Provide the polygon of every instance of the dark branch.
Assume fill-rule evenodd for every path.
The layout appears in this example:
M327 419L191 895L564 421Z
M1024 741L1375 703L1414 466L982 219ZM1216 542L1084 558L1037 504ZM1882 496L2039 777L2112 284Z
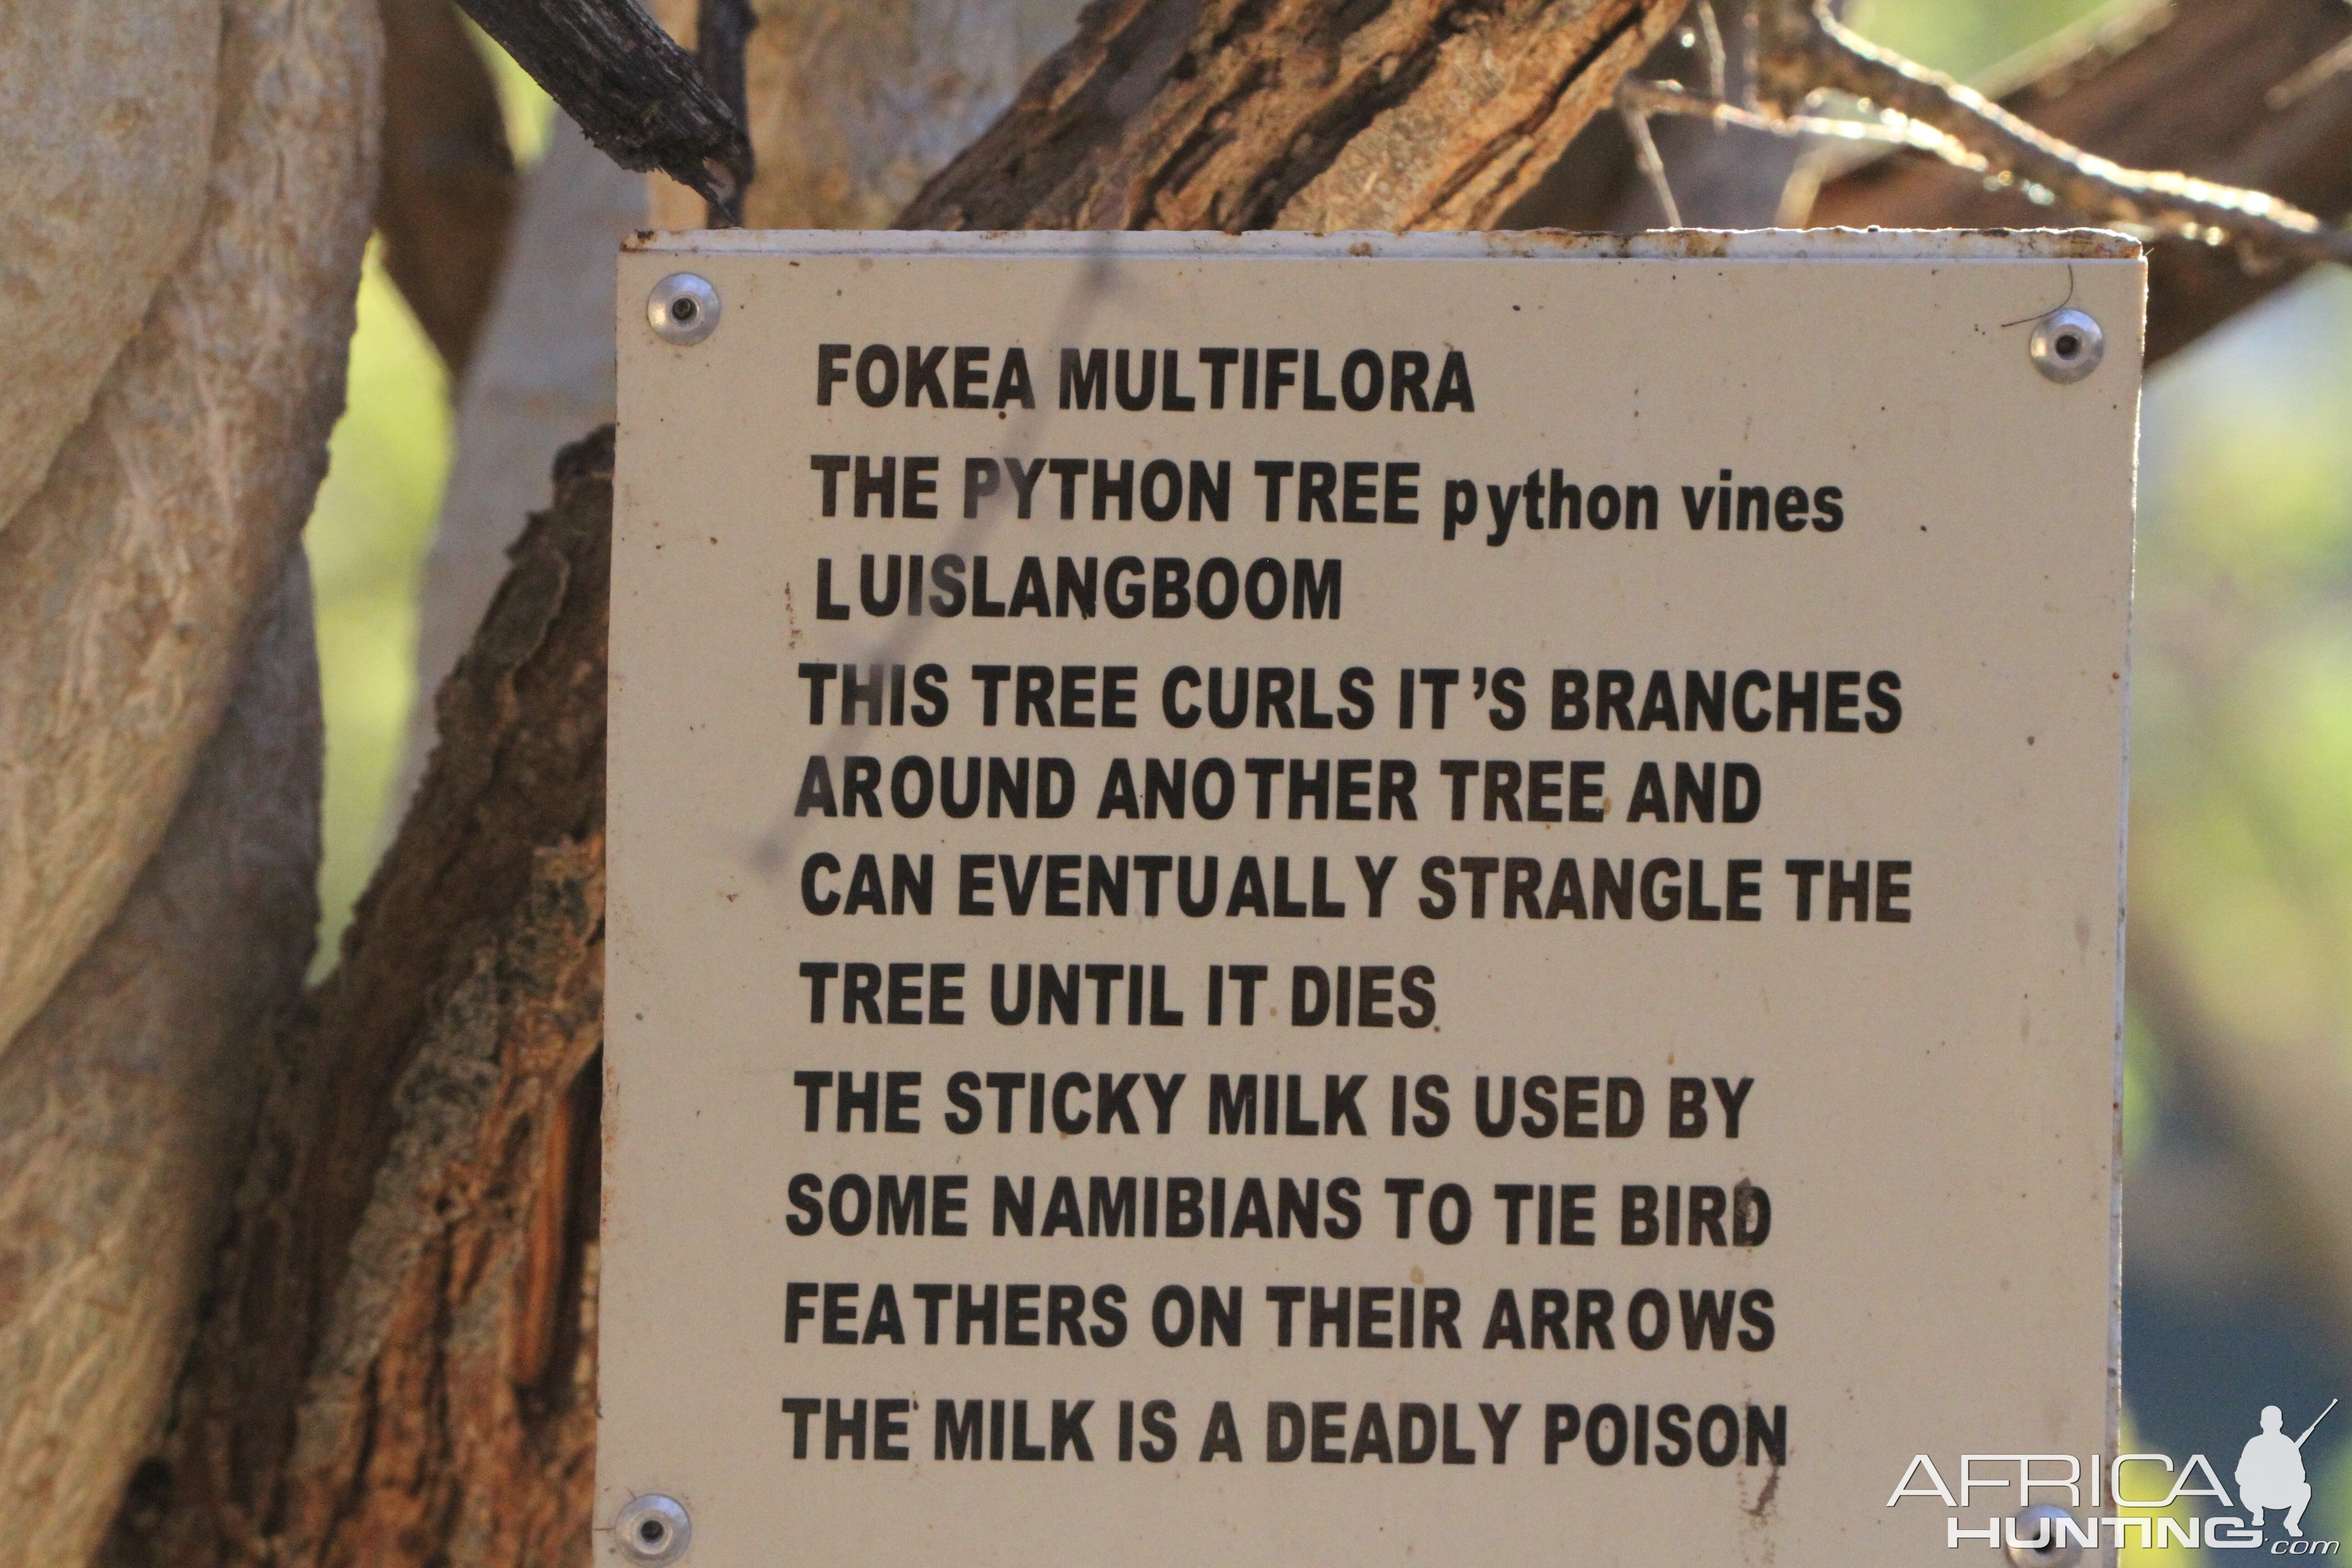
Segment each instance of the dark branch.
M467 11L574 120L591 142L625 169L665 172L722 210L733 207L751 181L752 151L741 122L705 79L694 60L632 0L460 0Z
M749 37L759 23L749 0L698 0L695 57L704 79L725 104L738 126L750 126L747 88L746 48ZM709 221L712 227L740 226L744 197L752 175L748 165L730 201L710 204Z

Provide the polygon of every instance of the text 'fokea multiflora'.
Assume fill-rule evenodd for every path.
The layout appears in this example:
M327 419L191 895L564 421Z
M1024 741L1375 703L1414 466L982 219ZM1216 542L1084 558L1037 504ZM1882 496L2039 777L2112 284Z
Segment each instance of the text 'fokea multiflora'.
M1468 359L1461 349L1203 346L1192 350L1084 346L1056 350L1049 406L1066 414L1244 415L1293 410L1311 414L1475 416L1478 407ZM978 520L987 506L1008 506L1020 518L1228 521L1234 516L1235 462L1231 457L846 451L811 454L816 516L928 521L940 517L942 474L961 467L961 517ZM1448 542L1473 529L1498 547L1513 531L1657 531L1661 484L1600 478L1540 460L1511 475L1425 475L1422 460L1357 454L1263 454L1245 460L1266 521L1418 524L1432 503ZM817 344L815 405L963 410L996 416L1038 410L1044 395L1025 346ZM1762 483L1730 469L1666 484L1692 533L1835 533L1845 522L1843 486L1784 475ZM964 557L935 557L939 585L929 614L962 614ZM926 614L926 596L913 585L903 602L907 615ZM923 557L908 557L910 584L923 582ZM823 559L818 574L829 589L834 563ZM850 611L824 595L823 615Z

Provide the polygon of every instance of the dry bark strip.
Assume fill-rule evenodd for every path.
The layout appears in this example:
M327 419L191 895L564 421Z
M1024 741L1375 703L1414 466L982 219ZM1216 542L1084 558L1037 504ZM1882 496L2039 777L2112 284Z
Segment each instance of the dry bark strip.
M612 444L609 428L559 460L555 506L534 519L472 648L440 692L441 745L305 1023L279 1043L258 1137L211 1306L181 1384L173 1434L121 1521L106 1561L173 1568L224 1564L554 1563L584 1561L593 1464L593 1373L583 1321L594 1201L550 1204L548 1184L568 1193L577 1163L553 1130L583 1122L562 1107L601 1037L604 751Z
M2352 9L2338 0L2165 0L2079 37L2022 87L2001 97L2002 106L2051 133L2130 167L2167 169L2273 194L2332 222L2352 210L2352 72L2343 73L2274 108L2270 93L2352 34ZM2050 214L2014 191L1987 191L1981 179L1922 155L1900 153L1825 184L1811 210L1815 225L1898 226L2043 226ZM2155 363L2301 274L2302 264L2283 263L2251 270L2228 248L2164 238L2151 249L2147 360Z
M639 172L659 169L721 207L739 202L752 175L750 139L725 102L703 79L693 56L678 47L635 0L461 0L468 15L508 51L579 125L592 142L624 167Z
M1245 229L1485 227L1536 184L1592 114L1609 105L1619 77L1646 56L1684 9L1684 0L1401 0L1379 9L1300 0L1102 0L1082 16L1079 36L1040 68L1002 120L928 184L898 221L903 228Z
M494 80L450 0L377 0L384 37L383 171L374 217L386 268L456 381L462 380L494 293L520 191Z

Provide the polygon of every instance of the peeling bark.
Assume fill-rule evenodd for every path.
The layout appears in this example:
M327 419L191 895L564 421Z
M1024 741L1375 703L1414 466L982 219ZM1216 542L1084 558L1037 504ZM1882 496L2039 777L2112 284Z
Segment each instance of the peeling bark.
M577 1250L565 1247L571 1184L552 1177L571 1167L569 1086L579 1081L601 1036L603 878L601 835L538 850L528 889L495 935L464 957L392 1100L393 1138L350 1249L353 1263L336 1294L302 1402L273 1534L283 1561L373 1568L410 1543L429 1542L458 1562L525 1565L579 1563L588 1557L594 1412L593 1337Z
M1082 16L1079 37L1047 61L997 124L930 182L898 220L904 228L1161 228L1181 229L1474 227L1488 225L1536 184L1682 12L1682 0L1510 0L1473 6L1405 0L1370 13L1312 0L1206 0L1196 8L1183 0L1103 0Z
M739 201L752 174L749 139L720 97L704 81L693 58L671 40L635 0L462 0L468 14L540 83L598 148L625 168L640 172L659 169L721 207Z

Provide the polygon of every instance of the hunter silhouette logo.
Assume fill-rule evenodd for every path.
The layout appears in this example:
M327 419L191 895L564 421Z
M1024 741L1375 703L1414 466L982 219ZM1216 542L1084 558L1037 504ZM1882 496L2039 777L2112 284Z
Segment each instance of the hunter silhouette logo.
M2302 1538L2301 1521L2312 1494L2302 1455L2303 1445L2338 1402L2334 1399L2302 1434L2291 1439L2283 1433L2283 1413L2277 1405L2265 1405L2260 1415L2261 1431L2246 1443L2235 1471L2241 1504L2248 1512L2250 1528L2261 1530L2265 1510L2285 1509L2284 1527L2291 1537Z
M1961 1454L1950 1484L1929 1455L1916 1454L1885 1504L1893 1509L1909 1499L1934 1499L1950 1511L1944 1522L1948 1548L1979 1545L2005 1554L2019 1568L2074 1568L2100 1548L2263 1550L2265 1513L2280 1512L2285 1535L2266 1544L2267 1556L2335 1556L2342 1551L2339 1541L2306 1539L2301 1523L2313 1495L2302 1450L2338 1402L2333 1399L2298 1436L2287 1436L2280 1406L2263 1407L2257 1434L2245 1443L2234 1473L2235 1502L2217 1467L2201 1452L2178 1463L2165 1453L2143 1452L2113 1456L2009 1452ZM1966 1515L1989 1490L2003 1505L1977 1526ZM2191 1499L2210 1499L2211 1511L2180 1514L2175 1505Z

